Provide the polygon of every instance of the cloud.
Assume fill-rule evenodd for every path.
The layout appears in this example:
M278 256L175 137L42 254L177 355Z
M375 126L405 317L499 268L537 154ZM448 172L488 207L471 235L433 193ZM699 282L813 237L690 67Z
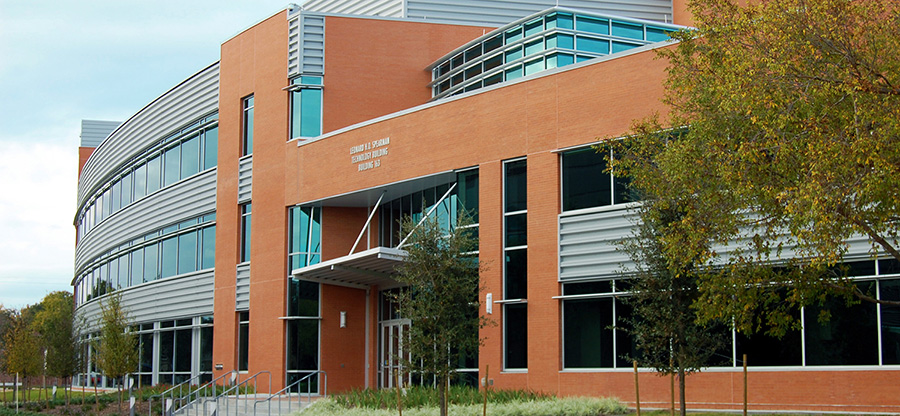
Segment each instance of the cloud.
M48 290L68 290L72 274L74 251L74 228L72 224L76 193L75 172L77 168L77 153L74 146L48 144L44 143L29 144L24 137L20 142L0 142L0 154L4 154L4 163L0 164L0 178L4 179L0 193L0 228L3 236L0 240L0 302L11 306L21 302L36 303ZM46 129L47 134L72 134L62 129Z

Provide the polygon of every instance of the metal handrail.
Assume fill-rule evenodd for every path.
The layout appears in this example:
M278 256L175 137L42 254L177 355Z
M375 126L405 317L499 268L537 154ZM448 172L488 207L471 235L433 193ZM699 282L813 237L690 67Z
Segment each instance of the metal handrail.
M190 383L194 380L202 376L202 374L198 374L198 375L171 387L160 394L151 396L147 399L149 408L148 413L152 416L152 398L160 398L163 403L165 403L164 398L165 400L166 395L171 395L174 403L175 399L175 395L171 394L175 389L179 389L179 394L181 394L181 390L183 386ZM183 396L178 399L180 400ZM165 410L163 408L163 413Z
M248 384L252 379L254 382L254 396L258 390L258 376L264 373L269 375L268 385L271 389L271 371L260 371L233 386L215 397L216 409L216 415L227 415L230 408L223 412L218 411L219 407L218 405L219 399L226 396L233 391L236 391L235 398L235 415L237 415L239 410L237 404L240 399L240 387L245 384Z
M187 406L203 397L215 397L216 393L216 382L235 373L233 372L228 372L221 375L191 391L186 396L182 396L179 400L185 404L178 409L173 410L173 413ZM211 387L214 394L200 394L201 391L207 392ZM196 397L194 398L195 393Z
M327 372L320 370L316 370L285 387L277 392L270 395L264 399L258 400L254 402L254 416L256 415L257 404L264 402L268 402L268 412L271 416L271 399L281 395L285 392L298 385L304 381L315 375L321 374L325 376L323 382L322 379L318 380L322 384L323 390L321 394L322 398L327 396ZM307 384L307 392L308 404L311 403L311 384ZM302 405L301 396L301 392L298 391L298 407ZM288 400L288 411L292 410L292 401ZM281 413L281 400L279 403L278 412Z

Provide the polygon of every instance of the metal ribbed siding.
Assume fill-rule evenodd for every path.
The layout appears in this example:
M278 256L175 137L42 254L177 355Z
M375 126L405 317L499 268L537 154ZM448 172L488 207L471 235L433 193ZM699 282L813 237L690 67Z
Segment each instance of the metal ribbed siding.
M214 273L211 269L148 283L130 288L122 291L122 302L128 312L131 322L138 323L206 315L211 315L213 311L214 297ZM100 305L108 297L104 296L80 307L76 311L78 317L84 317L87 328L80 330L84 333L99 330Z
M250 201L252 197L252 167L253 163L252 154L239 159L238 193L238 203L245 203Z
M144 235L154 230L215 210L217 169L211 169L166 188L140 200L117 212L105 220L80 241L76 249L75 260L76 277L81 271L88 261L116 246Z
M80 137L81 139L80 146L85 147L96 147L113 131L122 123L118 121L83 120L82 120L81 125L81 132Z
M80 208L94 190L103 185L108 180L107 176L115 172L123 163L183 125L217 109L218 99L219 64L216 63L197 73L150 103L116 129L93 153L83 168L78 189L78 204Z
M385 17L403 17L404 0L312 0L303 4L303 9L306 10L327 13L346 14L376 16Z
M616 243L631 236L635 214L625 209L617 209L573 215L560 215L559 220L559 281L578 279L599 278L610 278L616 276L623 266L630 267L632 263L626 253L618 250Z
M529 0L507 1L485 0L408 0L406 14L409 19L424 19L432 22L458 24L478 24L500 26L533 13L553 7L561 7L621 16L666 22L672 22L672 0L601 1L579 0Z
M235 309L237 311L245 311L249 310L250 282L250 274L251 270L250 263L244 263L237 265L236 274L236 285L235 292L236 296Z
M325 19L323 15L295 9L290 9L288 15L289 22L288 45L288 76L293 77L301 74L308 75L324 75L324 51Z
M634 226L638 218L638 213L624 208L572 215L560 215L559 220L559 281L616 277L618 273L628 270L634 270L634 264L625 252L620 249L617 243L623 239L632 237ZM855 259L869 259L870 241L864 236L854 236L847 240L848 250L844 257L848 260ZM747 247L751 241L749 238L735 240L728 246L718 246L714 248L720 255L718 263L724 263L736 247ZM773 261L795 257L798 253L793 246L786 246L778 258L773 254Z

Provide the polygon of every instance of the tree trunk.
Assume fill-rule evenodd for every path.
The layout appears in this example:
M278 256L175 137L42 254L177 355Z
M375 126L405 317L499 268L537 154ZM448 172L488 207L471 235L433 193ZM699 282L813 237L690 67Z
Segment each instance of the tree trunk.
M121 383L120 383L117 389L118 395L118 412L121 413L122 411L122 388Z
M449 381L447 376L441 375L438 379L438 393L440 412L440 416L448 416L448 412L447 395L446 389Z
M92 381L94 393L95 401L95 405L99 406L99 401L97 385L97 380L94 380L92 376Z
M71 387L71 376L66 376L68 377L64 377L65 399L65 404L66 402L65 408L68 410L70 403L70 395L69 395Z
M685 389L685 375L684 368L680 367L678 373L679 383L680 405L680 412L681 416L686 416L686 412Z

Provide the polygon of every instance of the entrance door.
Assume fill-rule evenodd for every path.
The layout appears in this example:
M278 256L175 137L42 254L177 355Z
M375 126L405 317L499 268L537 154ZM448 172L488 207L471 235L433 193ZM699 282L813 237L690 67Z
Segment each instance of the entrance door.
M395 372L400 380L401 384L409 384L411 375L404 371L401 360L409 358L409 353L403 349L401 339L408 339L409 335L408 332L410 321L406 319L397 319L381 322L380 327L379 336L380 340L379 345L380 349L379 356L379 386L382 388L392 388L396 386Z

